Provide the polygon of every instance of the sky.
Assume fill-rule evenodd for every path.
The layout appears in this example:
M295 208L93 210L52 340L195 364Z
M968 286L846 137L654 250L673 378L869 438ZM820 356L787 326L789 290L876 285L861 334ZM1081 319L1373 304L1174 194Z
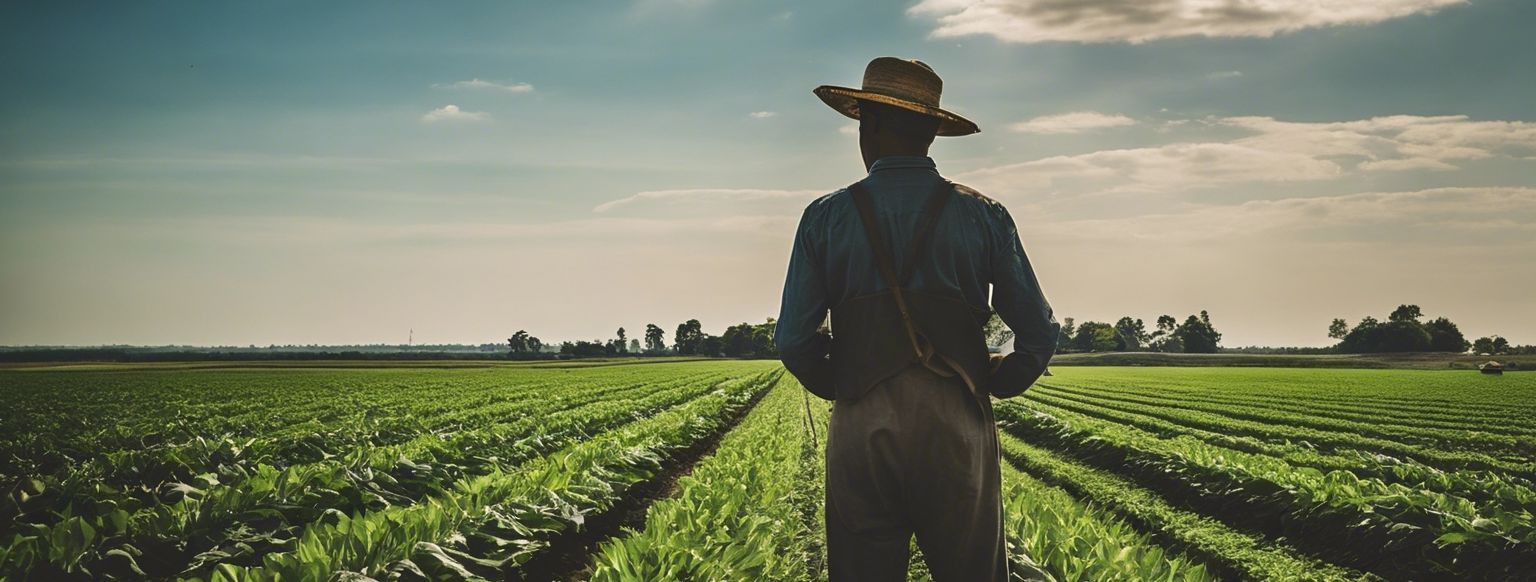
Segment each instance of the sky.
M1209 312L1226 345L1325 345L1331 318L1383 317L1401 302L1454 320L1469 338L1498 333L1517 343L1536 343L1536 5L1522 0L1021 0L823 1L638 0L630 2L6 2L0 12L0 345L405 343L497 343L521 328L547 341L602 338L698 318L710 332L775 316L795 222L807 202L863 177L854 125L811 95L818 84L858 86L865 63L882 54L924 60L944 78L943 104L982 126L975 136L938 139L932 151L942 173L1007 205L1057 317L1103 321Z

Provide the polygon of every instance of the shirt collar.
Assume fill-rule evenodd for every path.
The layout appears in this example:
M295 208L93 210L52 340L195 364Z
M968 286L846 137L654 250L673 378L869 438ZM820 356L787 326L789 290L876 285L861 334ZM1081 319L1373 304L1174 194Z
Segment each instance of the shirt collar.
M891 169L923 169L936 170L936 163L928 156L887 156L879 159L870 167L870 173Z

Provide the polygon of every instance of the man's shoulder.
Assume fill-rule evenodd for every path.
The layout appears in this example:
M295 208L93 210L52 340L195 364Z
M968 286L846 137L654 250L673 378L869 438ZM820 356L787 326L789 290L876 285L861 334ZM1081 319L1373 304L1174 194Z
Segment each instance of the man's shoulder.
M973 188L963 184L953 183L958 199L990 215L1006 215L1007 211L1005 206L1000 202L985 195Z
M826 212L827 210L840 204L850 196L848 187L844 187L827 194L821 196L811 201L807 206L804 213L808 216Z

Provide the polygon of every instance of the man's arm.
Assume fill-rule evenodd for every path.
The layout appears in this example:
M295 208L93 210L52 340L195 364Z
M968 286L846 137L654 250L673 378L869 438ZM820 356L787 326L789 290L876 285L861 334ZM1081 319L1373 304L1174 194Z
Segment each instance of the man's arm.
M988 391L1001 399L1020 394L1036 381L1045 370L1055 350L1060 327L1041 289L1019 238L1015 222L1005 208L999 205L994 208L992 231L994 236L992 264L993 278L992 303L1000 318L1015 333L1014 350L996 368L988 383Z
M832 368L828 357L830 338L818 331L826 317L829 307L820 264L820 256L814 247L811 234L813 204L802 216L793 244L782 298L781 309L775 332L775 342L784 365L809 391L824 399L835 400Z

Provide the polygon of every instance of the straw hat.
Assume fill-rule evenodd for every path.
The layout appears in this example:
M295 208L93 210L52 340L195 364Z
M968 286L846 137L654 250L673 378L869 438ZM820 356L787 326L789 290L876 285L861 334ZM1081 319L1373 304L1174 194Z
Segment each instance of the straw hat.
M938 136L961 136L980 132L979 127L973 122L939 107L942 81L930 66L920 61L880 56L869 63L865 71L861 89L825 85L816 88L813 92L832 108L852 119L860 119L858 100L865 100L902 108L941 119Z

